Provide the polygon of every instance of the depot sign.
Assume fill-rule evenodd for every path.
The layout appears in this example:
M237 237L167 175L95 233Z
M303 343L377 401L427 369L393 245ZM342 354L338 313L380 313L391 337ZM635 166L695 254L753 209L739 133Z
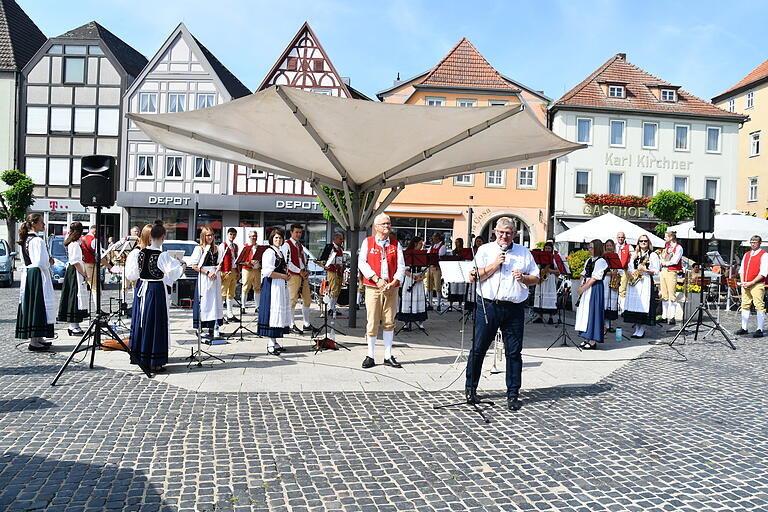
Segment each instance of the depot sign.
M303 201L281 200L275 200L275 208L279 210L285 209L304 210L319 210L319 203L315 201Z
M160 196L150 195L148 198L148 204L152 205L183 206L188 206L190 203L192 197L174 196Z

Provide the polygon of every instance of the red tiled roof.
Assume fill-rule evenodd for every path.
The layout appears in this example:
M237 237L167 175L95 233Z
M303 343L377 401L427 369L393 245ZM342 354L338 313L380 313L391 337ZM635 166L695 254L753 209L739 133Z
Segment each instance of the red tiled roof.
M716 98L720 98L730 92L741 88L763 79L768 78L768 60L767 60L757 67L731 88L714 97Z
M619 53L612 57L584 80L554 103L554 109L558 106L579 106L605 108L619 110L637 110L698 115L731 116L737 119L744 116L728 112L669 83L651 74L628 62L625 54ZM677 89L677 102L662 101L654 95L650 88L654 86L666 86ZM612 98L607 96L600 84L605 82L625 84L626 89L625 98Z
M434 67L419 84L423 85L444 86L503 89L518 88L503 78L485 59L471 43L467 38L462 38L443 60Z

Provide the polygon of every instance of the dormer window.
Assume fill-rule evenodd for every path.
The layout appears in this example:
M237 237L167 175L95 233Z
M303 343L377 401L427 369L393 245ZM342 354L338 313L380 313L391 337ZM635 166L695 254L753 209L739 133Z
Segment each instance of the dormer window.
M625 87L618 85L609 85L608 90L608 96L614 98L625 98Z
M670 102L676 102L676 91L673 89L661 89L661 101Z

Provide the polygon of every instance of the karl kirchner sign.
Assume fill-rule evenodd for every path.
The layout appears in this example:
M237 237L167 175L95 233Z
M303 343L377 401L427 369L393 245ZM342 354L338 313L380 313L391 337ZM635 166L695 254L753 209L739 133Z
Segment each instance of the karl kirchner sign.
M670 159L666 157L658 157L647 154L635 154L631 153L625 154L618 154L611 152L605 152L604 165L618 167L633 167L641 169L675 170L688 171L693 170L693 161L685 160Z

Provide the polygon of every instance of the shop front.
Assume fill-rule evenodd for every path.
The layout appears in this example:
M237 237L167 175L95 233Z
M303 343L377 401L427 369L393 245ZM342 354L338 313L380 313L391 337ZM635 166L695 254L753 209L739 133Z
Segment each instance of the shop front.
M96 208L82 206L78 200L41 198L35 200L29 212L43 214L48 236L65 236L69 231L69 225L76 220L80 222L87 228L95 222ZM119 235L119 223L121 208L114 206L109 208L102 208L102 213L100 233L106 241L109 237L115 237Z

